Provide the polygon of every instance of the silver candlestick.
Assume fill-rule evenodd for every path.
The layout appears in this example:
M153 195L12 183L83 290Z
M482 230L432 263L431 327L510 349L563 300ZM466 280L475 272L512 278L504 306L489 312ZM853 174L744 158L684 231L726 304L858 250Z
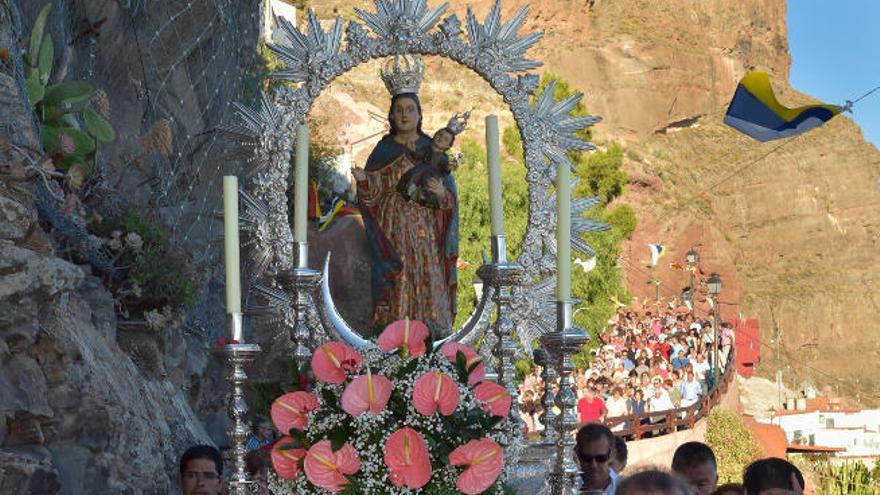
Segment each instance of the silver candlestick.
M519 408L518 391L516 386L514 361L518 349L512 338L514 324L510 317L510 306L512 289L519 286L523 270L521 265L507 261L505 235L493 235L491 241L493 262L482 266L477 271L477 275L483 280L485 284L493 288L493 297L497 312L493 327L494 341L492 351L495 357L494 367L498 377L498 382L507 389L512 399L511 410L511 417L520 423L521 428L525 426L519 415Z
M544 384L544 390L541 397L542 411L538 419L544 427L542 434L540 443L544 445L551 445L555 446L557 440L554 426L556 414L553 410L555 403L555 395L552 389L552 384L555 378L556 374L553 368L550 356L546 349L542 347L533 351L534 360L536 364L542 367L541 379Z
M589 340L588 334L573 324L572 301L557 301L557 330L541 337L542 344L547 348L555 363L556 370L560 377L559 392L556 396L556 404L561 412L556 418L557 445L553 468L548 476L550 495L576 495L580 470L575 458L574 450L576 443L573 433L577 426L576 406L577 401L572 377L574 366L571 355L580 351Z
M312 342L314 333L307 314L308 309L312 303L312 296L316 291L321 279L321 272L308 267L308 242L297 242L297 266L287 274L279 277L279 281L288 292L294 294L292 301L296 315L296 320L293 327L290 331L290 337L294 346L293 355L297 363L305 363L310 360L314 343Z
M227 432L232 443L233 457L233 465L229 480L229 495L246 495L251 493L254 485L247 472L245 462L246 449L245 442L250 433L250 428L244 418L248 411L248 407L245 398L244 386L247 380L247 375L244 369L246 365L252 362L260 351L260 347L255 344L236 343L220 346L213 349L213 354L224 359L228 372L226 379L233 386L228 398L227 412L231 422ZM228 317L229 334L241 343L242 329L242 320L241 313L232 313Z

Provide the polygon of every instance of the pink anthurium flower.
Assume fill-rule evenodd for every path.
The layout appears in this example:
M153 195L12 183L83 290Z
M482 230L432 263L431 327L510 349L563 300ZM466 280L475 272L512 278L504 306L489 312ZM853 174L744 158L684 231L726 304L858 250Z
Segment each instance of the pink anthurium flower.
M305 457L304 468L308 481L317 486L334 493L345 488L349 481L346 475L352 475L360 469L361 463L355 450L349 443L345 443L338 451L332 452L330 440L323 440L313 445L308 451Z
M312 370L316 378L327 383L336 384L344 383L347 372L356 371L360 366L363 360L362 356L349 346L345 344L337 342L327 342L319 346L314 350L311 362Z
M473 440L457 448L449 454L450 465L465 466L456 483L457 488L464 494L473 495L481 493L488 489L497 479L503 467L503 450L494 440L483 438L479 440Z
M275 427L284 435L288 434L291 428L304 431L308 422L307 414L319 408L319 404L317 398L314 394L300 391L285 394L277 398L273 403L271 407L270 414Z
M384 461L389 470L389 478L396 487L405 486L412 489L419 489L428 483L432 474L432 468L427 447L424 440L417 431L409 427L403 427L392 434L385 443Z
M408 319L403 320L399 320L388 325L379 337L377 343L380 349L385 353L398 348L403 349L412 357L417 358L425 354L426 351L425 340L429 333L428 327L420 321L412 321Z
M292 442L290 437L285 436L280 439L272 446L271 455L271 459L274 469L281 478L288 480L292 480L296 478L301 470L301 462L306 454L306 449L303 448L289 449L280 448Z
M413 405L417 412L427 416L433 415L438 409L442 415L447 416L451 415L458 405L460 401L458 386L448 375L438 371L428 371L416 380L413 390Z
M479 363L473 371L468 375L468 385L470 386L483 380L485 372L483 363L481 362L481 358L474 349L466 345L455 342L448 342L441 347L441 351L451 362L456 363L457 353L461 351L466 359L466 367L469 368L475 363Z
M373 414L377 414L383 410L389 399L393 389L393 383L387 378L380 375L372 375L367 368L367 374L359 376L347 385L341 397L341 406L344 411L353 416L358 416L368 411Z
M474 392L478 400L482 402L484 410L495 416L505 417L509 415L512 402L512 398L506 388L492 381L483 381L475 387Z

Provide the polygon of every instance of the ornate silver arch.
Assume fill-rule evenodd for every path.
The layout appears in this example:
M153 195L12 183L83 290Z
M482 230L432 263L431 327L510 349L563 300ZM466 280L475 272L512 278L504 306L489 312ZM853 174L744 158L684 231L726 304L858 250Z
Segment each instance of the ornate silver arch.
M555 200L550 191L557 164L571 166L567 152L594 150L595 146L574 136L575 131L597 124L599 117L576 117L569 114L582 97L579 93L556 103L553 98L555 83L551 83L532 106L529 102L539 83L539 76L525 72L543 65L525 57L526 53L544 33L517 34L530 10L526 5L507 22L502 22L500 0L496 2L482 23L468 7L465 30L455 14L444 16L448 3L429 9L426 0L375 0L375 14L355 9L360 21L348 21L344 36L340 17L328 31L324 31L313 11L309 12L305 34L284 19L279 20L289 41L269 47L286 66L272 78L300 83L296 89L282 86L270 97L263 94L257 109L237 105L241 121L224 129L236 138L248 158L250 182L248 199L244 201L245 229L249 235L252 279L278 289L278 275L295 267L294 245L289 227L286 192L292 138L296 125L302 122L315 100L331 81L358 65L373 59L403 54L444 56L469 68L484 78L509 106L522 137L529 190L529 221L518 262L524 267L523 284L511 304L523 350L530 353L532 340L554 330L555 312L552 289L555 278ZM319 293L320 319L328 335L357 344L363 342L336 312L324 279L324 289ZM490 295L485 293L465 326L450 337L455 340L475 341L475 329L487 327L491 308ZM580 234L608 227L582 217L582 212L597 201L581 200L573 209L572 235L576 250L590 251Z

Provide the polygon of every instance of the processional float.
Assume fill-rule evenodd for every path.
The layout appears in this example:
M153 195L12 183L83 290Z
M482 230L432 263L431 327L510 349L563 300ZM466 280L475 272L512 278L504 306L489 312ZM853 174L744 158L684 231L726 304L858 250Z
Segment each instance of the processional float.
M529 195L529 220L517 262L508 261L506 237L493 221L490 258L477 272L486 287L466 323L443 340L475 345L515 400L510 414L517 416L513 363L517 356L531 356L536 340L543 346L534 353L535 362L544 367L543 379L560 378L559 392L555 396L548 385L543 398L545 430L540 441L529 444L523 457L508 479L512 483L529 478L543 479L543 492L552 494L575 493L579 471L573 455L576 420L572 357L588 340L588 334L573 324L570 288L570 244L579 252L594 254L581 235L609 228L581 216L584 211L598 203L598 198L571 200L572 180L568 152L594 150L594 146L573 134L600 121L599 117L574 117L569 114L583 95L578 94L557 102L553 97L555 82L534 98L540 77L530 72L542 63L525 58L526 51L542 38L542 32L518 34L530 9L527 5L504 23L498 0L481 23L468 7L465 27L455 14L445 15L448 3L429 9L426 0L375 0L375 13L354 9L358 19L343 23L339 17L326 32L313 12L308 13L305 33L281 17L278 21L288 40L271 48L285 66L269 77L299 84L278 86L272 94L262 94L256 109L237 104L239 122L223 129L239 146L240 156L247 161L246 183L239 194L252 289L270 303L266 308L276 313L277 337L288 342L292 356L300 362L309 358L316 344L330 338L358 348L369 344L337 311L330 293L328 259L319 270L309 267L306 229L297 222L292 236L288 215L288 180L294 136L302 140L306 134L299 128L319 94L337 77L372 59L406 56L438 56L448 58L478 73L507 103L521 134ZM247 405L244 398L245 366L260 353L259 346L243 342L241 310L234 306L228 320L233 343L217 348L216 353L226 359L232 391L229 398L230 435L234 459L229 489L232 494L250 493L252 484L244 468ZM296 176L297 197L302 198L306 179ZM297 199L297 210L306 203ZM553 404L562 412L555 416Z

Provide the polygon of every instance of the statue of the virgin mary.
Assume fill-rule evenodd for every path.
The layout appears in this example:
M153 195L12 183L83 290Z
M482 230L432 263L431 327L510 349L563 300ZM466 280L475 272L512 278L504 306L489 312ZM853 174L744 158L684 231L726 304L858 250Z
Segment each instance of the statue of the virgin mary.
M373 328L380 328L391 322L406 318L422 320L434 328L435 338L447 335L451 330L456 308L456 264L458 252L458 196L454 179L451 174L429 180L426 187L438 201L431 206L407 199L398 189L402 176L431 153L432 140L422 131L422 111L417 93L425 67L417 57L401 56L387 61L380 74L392 97L389 114L390 132L376 145L368 159L365 169L353 169L353 175L357 183L357 195L364 222L372 260Z

